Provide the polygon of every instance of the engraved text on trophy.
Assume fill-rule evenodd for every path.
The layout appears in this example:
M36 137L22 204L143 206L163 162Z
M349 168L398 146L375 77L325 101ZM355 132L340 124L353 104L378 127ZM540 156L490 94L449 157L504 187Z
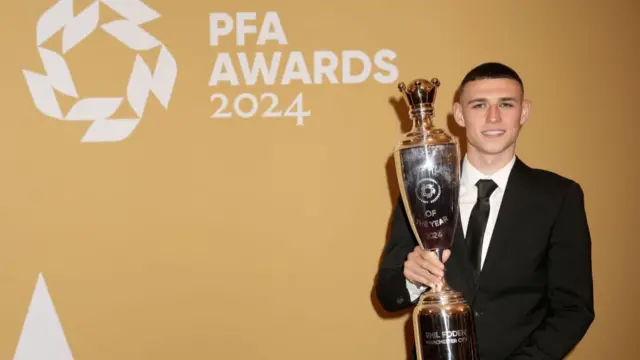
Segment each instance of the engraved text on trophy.
M443 360L467 360L474 359L475 339L474 329L469 318L468 314L460 312L449 313L445 311L444 314L439 312L435 314L422 314L418 317L421 331L421 353L424 359Z
M428 249L440 248L445 249L450 248L457 220L458 198L458 179L456 159L456 147L452 144L442 144L422 147L407 148L400 151L401 166L407 200L417 234L424 247Z

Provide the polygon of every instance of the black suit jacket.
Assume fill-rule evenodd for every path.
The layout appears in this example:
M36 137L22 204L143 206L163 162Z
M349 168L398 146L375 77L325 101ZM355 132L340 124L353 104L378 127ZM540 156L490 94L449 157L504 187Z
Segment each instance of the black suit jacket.
M564 358L584 336L594 319L594 309L591 256L591 241L584 206L583 191L577 183L548 171L530 168L517 157L508 182L482 271L477 282L473 281L462 229L459 221L451 251L451 256L446 263L446 279L452 288L462 292L474 311L480 360L522 360L526 359L553 360ZM417 243L410 229L402 203L399 199L392 219L391 238L384 252L376 283L376 296L387 311L399 311L412 306L403 273L403 263Z

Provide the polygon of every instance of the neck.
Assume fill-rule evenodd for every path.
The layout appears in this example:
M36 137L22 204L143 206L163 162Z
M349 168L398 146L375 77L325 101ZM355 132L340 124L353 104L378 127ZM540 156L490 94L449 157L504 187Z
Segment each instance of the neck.
M480 152L476 149L469 145L468 147L467 156L469 162L477 169L481 172L487 175L490 175L496 172L508 164L512 160L516 150L512 147L498 154L488 154Z

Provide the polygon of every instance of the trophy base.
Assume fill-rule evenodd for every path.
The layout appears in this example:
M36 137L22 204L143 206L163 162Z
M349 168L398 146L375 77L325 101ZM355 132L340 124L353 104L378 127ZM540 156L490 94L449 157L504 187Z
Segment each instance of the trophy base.
M469 305L465 302L463 294L449 288L441 290L431 290L423 294L413 313L414 328L418 359L441 360L478 360L473 313Z

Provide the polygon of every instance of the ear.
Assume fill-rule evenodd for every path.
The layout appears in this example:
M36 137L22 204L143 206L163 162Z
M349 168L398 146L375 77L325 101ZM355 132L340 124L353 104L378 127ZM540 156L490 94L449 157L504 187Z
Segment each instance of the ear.
M520 121L520 125L522 125L529 119L531 111L531 108L532 104L530 100L525 99L524 101L523 99L521 114Z
M465 127L465 123L461 105L459 102L455 102L453 106L453 115L456 122L459 126L464 127Z

